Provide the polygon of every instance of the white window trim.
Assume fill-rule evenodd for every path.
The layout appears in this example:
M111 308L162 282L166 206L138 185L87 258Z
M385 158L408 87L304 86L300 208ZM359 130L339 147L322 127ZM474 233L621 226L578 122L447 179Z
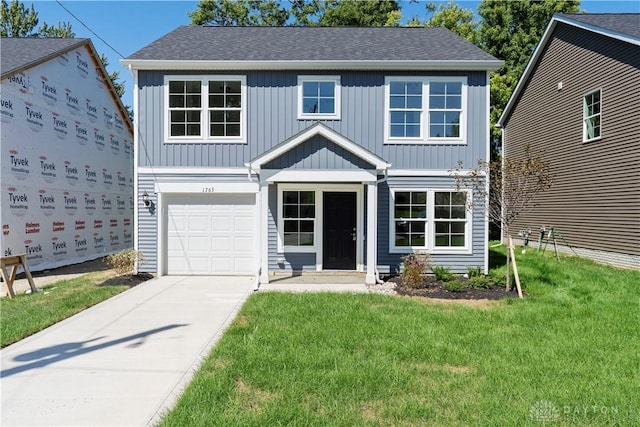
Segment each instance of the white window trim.
M297 116L298 120L341 120L341 77L338 75L299 75L298 78ZM334 90L335 110L333 114L321 114L305 113L303 110L303 83L306 82L328 82L326 81L335 83Z
M200 76L180 75L164 75L164 143L211 143L215 144L224 143L230 143L247 144L247 88L245 75L204 75ZM216 137L210 136L208 82L218 80L235 80L241 82L241 97L242 101L241 112L240 135L236 137ZM200 116L201 136L185 136L173 137L170 135L169 80L192 81L199 81L201 84L201 99Z
M384 144L450 144L452 145L467 144L467 135L468 89L468 80L466 76L431 76L427 77L405 76L385 76L384 123ZM393 81L417 81L423 83L422 100L420 137L412 138L399 138L390 136L390 83ZM461 103L462 109L460 117L460 137L456 138L431 138L429 135L430 120L429 115L429 96L430 82L458 82L462 83L462 88Z
M303 253L313 253L317 252L319 244L318 240L318 236L323 234L318 232L318 228L321 218L319 218L319 207L322 207L318 200L319 193L315 187L311 188L307 186L278 186L278 204L277 208L278 216L278 253L292 252ZM314 230L313 234L314 244L311 246L300 246L284 245L284 227L283 206L283 193L286 191L312 191L316 194L314 195L315 205L314 207L315 215L313 219L314 225Z
M466 208L467 214L467 218L465 226L465 247L435 247L435 221L434 214L435 192L463 192L467 193L467 201L472 195L469 190L458 190L453 188L394 187L389 189L390 193L389 202L389 253L407 254L417 250L426 251L430 254L472 254L472 248L473 212L468 203ZM425 229L426 235L425 242L425 246L399 247L395 245L395 220L394 216L395 208L395 192L427 192L427 213Z
M602 92L602 88L597 88L583 94L582 99L582 125L583 133L582 142L584 143L596 141L600 140L602 137L602 107L603 103ZM589 139L587 137L587 118L585 115L585 105L586 97L599 91L600 97L600 112L596 115L600 117L600 133L597 137ZM589 117L595 117L595 115Z

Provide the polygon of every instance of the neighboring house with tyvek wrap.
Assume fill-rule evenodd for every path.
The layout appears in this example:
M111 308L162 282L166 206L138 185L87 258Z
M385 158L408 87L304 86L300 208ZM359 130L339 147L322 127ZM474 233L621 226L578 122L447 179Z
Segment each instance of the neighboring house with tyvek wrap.
M451 266L453 271L464 272L469 265L487 269L487 222L483 210L467 210L467 193L457 191L450 172L461 159L468 166L489 156L489 71L498 69L502 62L443 28L189 27L180 27L123 60L135 75L136 155L138 211L136 245L150 262L141 268L161 274L258 274L264 284L272 275L308 271L360 271L371 284L379 272L397 271L403 255L419 249L430 252L434 264ZM145 194L150 198L148 208L142 203Z
M2 225L1 256L26 253L30 269L36 271L81 262L133 247L133 126L90 40L65 38L1 38L1 47L1 186L0 217Z
M562 246L571 246L575 252L599 261L640 269L640 14L566 14L553 16L544 34L499 121L503 129L505 158L519 158L528 144L534 153L543 153L550 165L554 178L552 187L538 196L539 206L517 219L511 230L532 230L535 237L543 225L548 231L552 227L558 232L556 242Z

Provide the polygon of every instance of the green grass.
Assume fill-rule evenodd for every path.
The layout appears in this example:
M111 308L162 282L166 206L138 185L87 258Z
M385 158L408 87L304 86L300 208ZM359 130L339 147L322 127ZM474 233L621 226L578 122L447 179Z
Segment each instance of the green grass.
M416 298L379 295L258 293L251 296L229 329L205 361L173 410L160 422L160 426L312 426L520 425L542 426L545 414L553 419L545 425L599 426L604 425L636 426L640 421L640 328L640 273L607 267L576 258L564 258L560 261L530 252L518 255L518 266L527 298L471 305L431 302ZM498 248L491 253L492 263L499 264L504 259L504 248Z
M19 294L13 299L5 298L0 299L0 314L1 318L0 333L0 346L4 347L39 331L119 293L128 288L128 286L96 286L114 275L113 271L107 270L83 275L74 279L59 281L43 287L43 292L29 295Z

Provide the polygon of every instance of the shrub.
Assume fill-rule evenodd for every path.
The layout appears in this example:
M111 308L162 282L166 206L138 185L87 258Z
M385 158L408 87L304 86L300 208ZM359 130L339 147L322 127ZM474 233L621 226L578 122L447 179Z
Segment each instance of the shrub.
M114 269L117 275L121 275L132 274L136 267L136 264L141 265L144 261L142 253L133 249L129 249L107 256L107 262L110 267Z
M447 290L451 292L463 292L464 290L467 286L466 285L462 280L458 279L454 279L454 280L445 281L442 286Z
M467 285L472 288L477 289L488 289L492 287L494 283L490 276L482 275L475 276L470 276L469 280L467 281Z
M475 267L467 266L468 278L478 277L482 275L482 271L481 267Z
M415 289L420 287L423 279L423 275L429 268L429 256L425 253L413 252L402 257L402 264L403 266L401 274L402 279L405 286Z
M445 282L452 280L454 276L454 274L450 272L450 267L438 266L433 266L432 271L438 281L439 280Z

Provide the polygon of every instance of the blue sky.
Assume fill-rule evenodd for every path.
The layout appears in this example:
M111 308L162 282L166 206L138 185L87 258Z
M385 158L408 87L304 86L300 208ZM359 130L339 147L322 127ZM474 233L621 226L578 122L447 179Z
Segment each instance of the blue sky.
M32 1L39 16L40 23L45 22L51 26L61 22L70 22L77 37L91 39L99 54L103 53L110 59L109 71L119 71L121 80L125 83L126 93L123 99L125 105L132 106L132 78L128 70L119 63L122 55L126 57L181 25L189 25L190 19L187 14L196 9L198 1L110 1L88 0L77 1L61 0L62 4L96 34L109 44L104 43L82 24L61 7L56 1L48 0ZM640 13L640 4L639 0L625 0L621 1L611 0L588 1L582 0L581 9L591 13ZM426 1L411 2L400 0L405 20L417 16L424 20L427 16L425 7ZM480 1L455 1L462 7L475 10ZM27 6L32 2L22 0Z

